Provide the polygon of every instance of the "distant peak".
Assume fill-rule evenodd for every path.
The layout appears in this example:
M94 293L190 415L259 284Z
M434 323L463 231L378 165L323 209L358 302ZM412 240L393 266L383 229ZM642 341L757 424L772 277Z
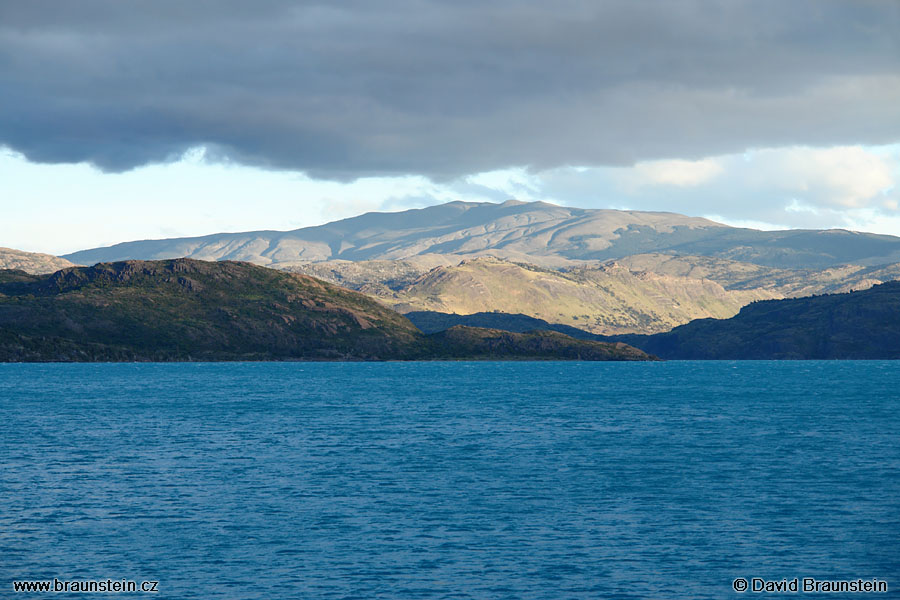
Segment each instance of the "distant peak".
M511 207L524 205L539 206L553 207L557 207L557 205L542 201L523 201L515 199L509 199L501 204L501 206Z

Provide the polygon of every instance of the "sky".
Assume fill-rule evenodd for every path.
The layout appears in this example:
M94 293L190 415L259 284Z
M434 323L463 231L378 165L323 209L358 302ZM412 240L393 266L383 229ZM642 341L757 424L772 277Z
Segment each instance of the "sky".
M541 200L576 207L671 211L756 228L842 228L900 235L900 2L877 0L765 0L525 1L416 0L324 2L209 0L0 1L0 246L57 254L129 240L263 229L296 229L375 210L395 211L453 201Z

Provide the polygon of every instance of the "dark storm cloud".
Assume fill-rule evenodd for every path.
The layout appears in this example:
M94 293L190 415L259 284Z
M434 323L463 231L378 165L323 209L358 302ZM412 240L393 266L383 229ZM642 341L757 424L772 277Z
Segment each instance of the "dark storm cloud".
M900 3L883 1L749 1L496 2L407 0L387 2L82 1L0 0L0 142L39 162L87 161L114 171L172 158L191 146L206 145L213 155L254 165L305 170L316 175L342 178L373 174L416 173L444 177L517 165L543 168L564 165L626 164L643 159L674 157L691 158L758 147L792 144L885 143L900 139Z

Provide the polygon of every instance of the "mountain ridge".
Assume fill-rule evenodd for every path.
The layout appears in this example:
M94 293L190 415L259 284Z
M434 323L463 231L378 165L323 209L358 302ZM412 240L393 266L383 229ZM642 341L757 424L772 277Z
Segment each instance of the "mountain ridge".
M867 265L900 262L900 237L836 230L804 230L762 231L731 227L705 219L672 213L565 207L542 202L471 203L458 201L395 213L373 212L317 226L288 231L264 231L212 234L204 236L128 242L66 254L63 258L82 264L123 260L143 260L185 257L207 260L238 260L280 267L336 259L356 261L382 259L394 260L426 255L478 256L486 255L551 267L571 266L588 261L601 261L650 252L710 256L785 268L821 268L848 263Z

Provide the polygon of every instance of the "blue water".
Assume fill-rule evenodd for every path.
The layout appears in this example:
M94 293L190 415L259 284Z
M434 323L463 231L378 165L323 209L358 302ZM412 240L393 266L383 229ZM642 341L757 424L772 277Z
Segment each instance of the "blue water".
M739 598L731 589L735 577L887 580L891 591L876 598L900 596L900 364L889 362L761 362L539 363L327 363L0 365L0 597L12 597L12 580L159 580L159 598ZM111 596L55 594L53 598Z

